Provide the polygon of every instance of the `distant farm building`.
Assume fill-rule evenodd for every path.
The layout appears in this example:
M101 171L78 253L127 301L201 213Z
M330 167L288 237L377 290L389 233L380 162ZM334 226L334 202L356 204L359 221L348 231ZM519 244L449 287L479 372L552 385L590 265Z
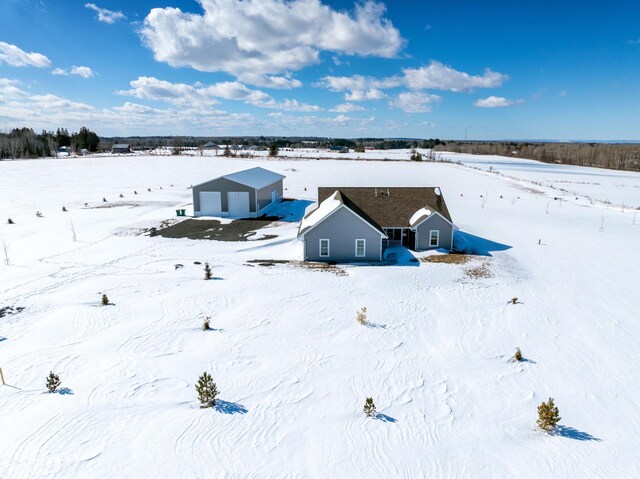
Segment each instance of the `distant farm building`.
M263 168L257 167L219 177L199 184L192 187L194 210L194 216L211 216L241 218L254 218L264 214L267 209L282 200L283 194L283 180L285 176Z
M345 146L331 146L329 150L329 151L333 152L344 153L349 153L349 148Z
M220 149L218 145L210 141L203 145L204 150L205 149L208 150L212 150L217 151Z
M122 154L131 153L131 149L129 144L115 144L112 146L111 153L114 154Z

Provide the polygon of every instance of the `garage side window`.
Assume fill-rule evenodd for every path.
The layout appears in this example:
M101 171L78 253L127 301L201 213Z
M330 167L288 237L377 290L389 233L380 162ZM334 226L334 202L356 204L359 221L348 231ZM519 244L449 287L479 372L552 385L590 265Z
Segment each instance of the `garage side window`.
M358 257L363 257L365 256L366 246L366 240L364 239L356 239L355 242L355 256Z
M435 247L439 246L439 230L431 230L430 233L430 246Z
M328 257L330 253L330 240L328 239L320 239L319 242L319 255L322 257Z

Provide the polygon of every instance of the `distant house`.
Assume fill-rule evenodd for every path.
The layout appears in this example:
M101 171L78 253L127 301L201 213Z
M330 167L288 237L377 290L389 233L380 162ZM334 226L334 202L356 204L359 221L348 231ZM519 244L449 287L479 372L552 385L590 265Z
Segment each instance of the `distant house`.
M131 149L129 144L115 144L112 146L111 153L114 154L122 154L131 153Z
M416 251L440 248L447 250L452 250L454 226L443 196L438 187L392 187L386 188L364 187L326 187L318 189L318 207L304 217L299 226L298 237L304 244L304 259L308 261L381 261L386 247L401 245Z
M205 149L210 150L215 150L215 151L219 150L219 146L216 144L210 141L203 145L204 150Z
M263 168L257 167L219 177L199 184L192 187L194 210L194 216L210 216L244 218L254 218L264 214L267 209L280 201L283 196L283 180L285 176Z
M333 152L344 153L349 153L349 148L345 146L331 146L329 150L329 151Z

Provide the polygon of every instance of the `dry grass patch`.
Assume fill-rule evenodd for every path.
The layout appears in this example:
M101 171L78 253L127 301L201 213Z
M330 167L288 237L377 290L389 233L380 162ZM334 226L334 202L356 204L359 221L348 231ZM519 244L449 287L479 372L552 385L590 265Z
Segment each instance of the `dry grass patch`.
M421 258L420 257L420 261L429 263L444 264L464 264L474 259L474 256L466 254L454 253L449 254L437 255L432 255Z
M484 260L481 264L467 268L464 271L465 275L470 278L475 279L488 278L492 277L492 272L487 263Z

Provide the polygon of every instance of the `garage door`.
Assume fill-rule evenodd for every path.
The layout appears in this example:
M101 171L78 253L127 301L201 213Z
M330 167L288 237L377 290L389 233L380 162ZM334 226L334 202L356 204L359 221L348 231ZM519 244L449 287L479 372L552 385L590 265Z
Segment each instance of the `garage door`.
M228 206L229 216L236 217L248 217L250 213L250 207L249 192L228 192Z
M221 192L200 192L200 215L205 216L221 216L222 209L221 198Z

